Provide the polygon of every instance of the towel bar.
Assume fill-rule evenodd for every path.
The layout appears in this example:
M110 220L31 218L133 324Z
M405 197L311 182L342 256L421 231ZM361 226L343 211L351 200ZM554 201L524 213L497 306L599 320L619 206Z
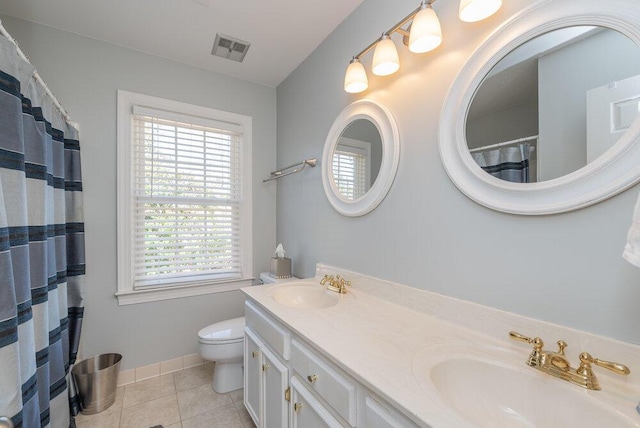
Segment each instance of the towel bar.
M270 173L270 177L263 180L263 183L278 179L292 174L300 172L305 169L306 166L315 167L317 163L316 158L311 158L298 163L293 164L279 170L274 171Z

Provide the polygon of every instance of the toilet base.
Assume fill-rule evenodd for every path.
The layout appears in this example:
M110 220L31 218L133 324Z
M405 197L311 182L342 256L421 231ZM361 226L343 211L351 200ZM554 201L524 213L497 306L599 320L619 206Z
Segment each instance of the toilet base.
M212 385L213 390L219 393L225 393L243 388L243 361L226 363L216 361L214 368L214 371Z

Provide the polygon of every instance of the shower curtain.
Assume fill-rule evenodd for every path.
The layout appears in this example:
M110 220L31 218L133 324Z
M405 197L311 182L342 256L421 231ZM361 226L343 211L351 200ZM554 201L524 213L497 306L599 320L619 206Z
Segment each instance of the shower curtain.
M516 146L507 146L481 152L471 153L473 158L483 170L496 177L506 181L521 183L526 183L530 182L529 171L529 162L531 150L530 144L526 143L520 143Z
M70 367L76 359L83 316L84 234L78 131L66 122L41 85L33 79L34 68L18 56L16 46L6 38L0 35L0 415L10 417L16 427L69 427L76 398L70 380Z

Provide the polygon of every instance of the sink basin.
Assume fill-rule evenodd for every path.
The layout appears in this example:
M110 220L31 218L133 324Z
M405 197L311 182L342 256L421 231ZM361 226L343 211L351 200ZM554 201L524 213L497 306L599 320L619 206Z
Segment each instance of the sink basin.
M286 306L302 309L318 309L327 308L336 305L340 300L341 295L327 290L317 283L301 282L293 282L274 286L269 292L270 297L277 302Z
M423 385L438 404L478 427L507 427L511 428L528 427L562 428L574 426L595 427L640 427L640 419L631 419L603 401L603 391L589 391L543 373L525 365L526 355L518 355L496 348L474 349L469 344L457 347L427 348L415 355L413 364L414 374L423 381Z

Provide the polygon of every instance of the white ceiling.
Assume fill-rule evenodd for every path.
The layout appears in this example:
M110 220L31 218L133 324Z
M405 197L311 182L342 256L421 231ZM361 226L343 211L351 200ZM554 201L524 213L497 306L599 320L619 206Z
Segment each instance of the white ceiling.
M113 0L0 0L0 12L5 14L109 42L115 44L247 80L276 87L364 0ZM244 60L240 63L211 55L216 32L252 43Z

